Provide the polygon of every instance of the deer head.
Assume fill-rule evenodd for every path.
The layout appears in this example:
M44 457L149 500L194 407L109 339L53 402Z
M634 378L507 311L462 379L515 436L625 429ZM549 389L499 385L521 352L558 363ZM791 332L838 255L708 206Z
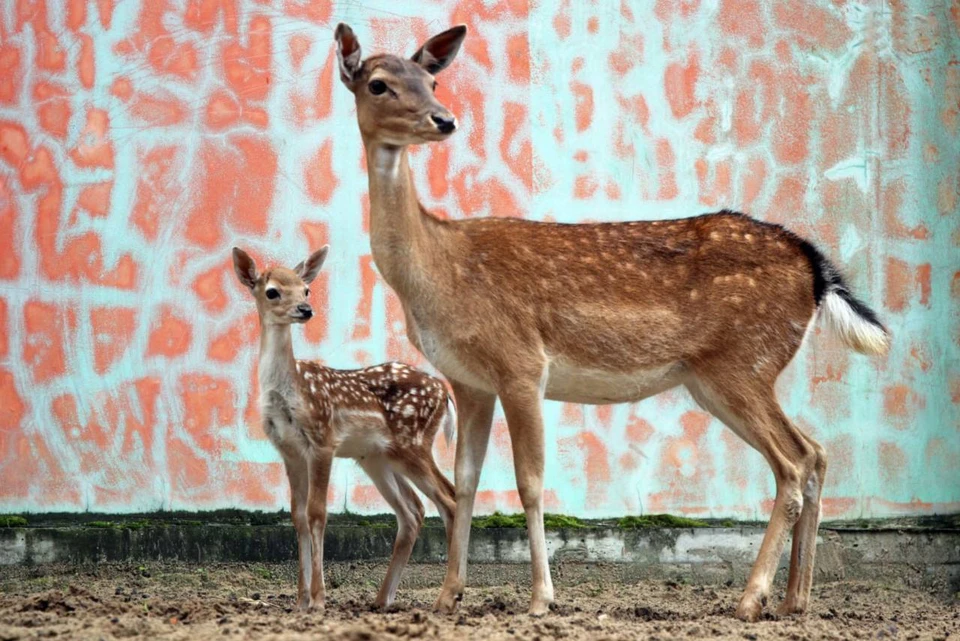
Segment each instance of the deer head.
M358 120L361 132L366 139L399 146L443 140L457 129L457 121L453 114L437 100L434 93L437 83L434 76L449 65L455 57L467 32L466 26L458 25L431 38L408 60L389 54L374 55L362 61L360 44L350 27L342 23L336 27L335 35L341 80L355 96Z
M295 323L304 323L312 317L313 311L308 301L309 291L308 285L315 279L320 270L328 252L328 246L324 246L292 269L277 266L259 274L254 260L245 252L237 247L233 247L233 259L234 269L239 281L253 293L262 325L289 325Z

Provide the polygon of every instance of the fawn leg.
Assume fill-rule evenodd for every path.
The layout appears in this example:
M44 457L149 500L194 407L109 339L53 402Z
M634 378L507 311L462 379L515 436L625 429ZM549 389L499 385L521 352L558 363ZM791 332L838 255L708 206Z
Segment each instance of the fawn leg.
M438 468L429 449L425 448L419 452L415 452L401 460L394 461L394 465L437 507L440 516L443 521L447 537L448 551L452 532L453 522L456 505L455 500L455 490L453 485Z
M496 398L494 395L451 381L458 411L455 472L456 491L456 504L445 580L433 609L444 612L453 612L461 599L466 579L467 557L475 496L488 444Z
M309 608L323 611L325 599L325 587L323 571L323 543L327 514L327 494L333 455L328 451L320 451L309 460L309 486L306 512L311 540L312 563Z
M304 612L309 606L312 569L311 550L311 537L307 514L309 483L309 473L307 461L302 455L290 455L284 454L284 463L291 490L291 513L298 540L299 563L298 578L298 608Z
M393 470L385 457L365 458L358 462L371 479L381 494L394 511L397 517L398 529L391 559L387 572L374 603L375 607L386 607L393 603L402 573L409 559L423 520L423 506L413 490L405 480Z

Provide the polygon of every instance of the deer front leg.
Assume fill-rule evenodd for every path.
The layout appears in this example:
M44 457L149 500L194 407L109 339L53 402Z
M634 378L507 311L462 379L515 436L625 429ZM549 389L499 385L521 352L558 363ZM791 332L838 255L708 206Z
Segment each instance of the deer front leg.
M323 543L327 514L327 493L332 463L332 452L323 451L313 456L309 463L309 484L306 513L311 542L311 557L312 562L310 592L308 609L323 612L325 600L325 587L323 571Z
M467 557L474 502L491 429L496 396L455 382L451 382L458 410L458 421L455 466L455 482L456 504L450 541L448 562L446 576L435 606L436 610L443 612L454 612L461 598L466 580Z
M520 499L526 514L532 569L532 595L529 614L539 616L546 614L554 598L553 586L548 562L543 517L544 436L541 409L542 396L538 383L534 382L516 382L506 386L499 394L507 421L514 456L515 472Z

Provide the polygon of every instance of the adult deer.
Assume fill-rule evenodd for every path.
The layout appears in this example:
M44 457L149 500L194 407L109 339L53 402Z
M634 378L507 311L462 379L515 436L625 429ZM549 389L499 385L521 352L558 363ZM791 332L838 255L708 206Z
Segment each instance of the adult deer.
M234 269L240 282L251 290L256 303L261 329L258 374L263 429L282 457L291 487L291 515L297 533L299 553L298 605L301 610L324 610L323 544L328 484L334 456L355 458L396 514L398 530L391 561L375 602L376 607L390 606L424 518L424 508L408 481L412 481L437 507L450 537L454 507L454 488L436 466L430 449L441 425L449 444L452 438L456 414L442 381L403 364L389 363L358 370L337 370L315 361L294 359L290 326L308 321L313 315L308 286L318 274L328 250L325 246L292 269L278 267L259 273L253 259L240 248L233 248Z
M495 400L500 398L511 438L519 497L526 513L532 566L531 614L544 614L554 598L543 528L544 435L541 411L542 399L598 404L635 401L684 384L697 402L767 458L776 479L776 497L769 525L736 613L741 619L756 620L765 601L789 530L793 526L793 547L784 612L802 612L808 604L826 458L822 447L791 424L776 400L773 383L798 350L819 311L849 347L871 355L885 352L889 335L872 311L852 296L837 270L813 245L780 227L728 211L679 220L601 224L555 224L500 218L442 221L427 212L415 193L407 152L408 145L443 140L456 131L456 118L434 96L434 76L453 61L467 32L462 25L429 39L410 59L380 54L362 60L358 38L344 23L335 31L341 80L353 94L369 173L371 248L377 268L402 301L410 340L452 383L460 416L455 468L457 502L448 568L436 607L450 612L462 596L474 499L490 433Z

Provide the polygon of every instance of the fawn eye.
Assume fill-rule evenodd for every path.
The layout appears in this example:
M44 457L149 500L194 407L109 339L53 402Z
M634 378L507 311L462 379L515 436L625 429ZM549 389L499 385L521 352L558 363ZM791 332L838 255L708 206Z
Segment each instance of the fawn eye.
M432 85L432 90L435 92L438 86L438 84L435 80Z
M375 80L370 82L368 86L370 92L374 95L380 95L387 91L388 87L383 81L379 80Z
M307 297L310 295L310 290L309 288L305 288L304 292L304 296Z
M265 294L268 299L275 300L280 298L280 293L277 289L271 288L266 290Z

